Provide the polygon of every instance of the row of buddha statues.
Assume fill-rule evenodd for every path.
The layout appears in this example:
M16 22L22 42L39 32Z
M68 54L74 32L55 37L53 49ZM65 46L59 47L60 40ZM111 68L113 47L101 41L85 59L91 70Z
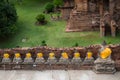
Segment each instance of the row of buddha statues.
M88 51L86 56L84 60L84 61L83 60L83 58L82 60L79 52L75 52L73 58L71 59L69 59L68 54L65 52L62 53L60 59L59 60L55 57L55 53L51 52L50 54L49 52L49 56L47 60L44 59L43 54L44 53L37 53L37 56L35 60L32 58L31 53L26 53L26 55L24 59L25 60L22 60L21 55L20 53L15 53L14 58L12 59L10 58L10 54L9 53L5 53L3 54L3 58L1 62L2 63L12 63L10 62L15 63L32 63L45 64L43 63L47 64L45 63L54 64L70 64L68 63L73 64L79 64L83 62L84 62L84 63L89 64L93 64L94 62L93 53L89 51ZM105 59L110 58L111 53L112 53L110 49L111 48L106 48L102 50L101 50L99 55L98 58L100 58L104 60Z
M37 56L35 60L32 58L31 53L26 53L26 55L23 61L20 54L21 53L15 53L13 60L11 60L10 55L8 53L4 53L3 55L3 59L2 59L1 63L17 63L15 64L22 63L29 64L29 63L44 64L78 64L82 63L82 62L90 64L91 62L91 64L94 63L94 58L92 56L92 52L87 52L86 58L85 58L83 62L81 58L80 55L80 53L78 52L74 53L74 57L70 60L67 53L65 52L64 51L61 55L61 58L59 60L55 57L55 53L51 52L50 54L49 52L49 56L47 60L44 59L43 54L44 53L37 53Z
M26 53L25 56L24 61L20 53L16 53L15 52L14 57L12 60L10 55L9 53L5 53L4 52L3 57L0 63L3 67L4 66L7 64L13 64L17 65L21 64L25 64L25 66L27 65L27 69L32 69L28 67L29 66L32 64L32 65L36 66L36 64L39 64L44 66L46 66L42 64L47 64L51 66L53 64L55 66L57 65L55 64L66 66L68 65L69 67L69 64L73 66L74 66L74 68L82 66L81 68L86 66L88 67L92 67L93 70L97 73L112 73L116 72L115 65L114 59L113 61L111 58L112 50L110 48L106 47L103 46L99 51L98 58L95 60L93 57L93 53L89 51L88 51L84 60L83 59L82 57L81 59L81 54L79 52L75 52L73 58L71 59L69 58L68 53L65 52L61 53L61 56L58 60L55 56L55 53L51 52L50 54L49 52L49 56L47 60L42 56L45 54L41 53L37 53L36 56L35 60L34 58L33 58L31 53Z

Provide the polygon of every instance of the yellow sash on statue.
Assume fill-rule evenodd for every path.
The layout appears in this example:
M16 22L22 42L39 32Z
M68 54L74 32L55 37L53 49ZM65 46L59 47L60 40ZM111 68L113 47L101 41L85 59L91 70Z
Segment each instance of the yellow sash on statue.
M111 54L112 52L110 48L106 48L100 53L100 57L103 59L104 59L108 58Z

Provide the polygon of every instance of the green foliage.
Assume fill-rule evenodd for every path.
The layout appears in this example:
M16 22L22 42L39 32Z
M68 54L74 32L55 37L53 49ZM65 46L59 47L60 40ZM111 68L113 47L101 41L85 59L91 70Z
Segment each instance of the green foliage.
M1 0L0 5L0 37L6 37L12 34L14 34L17 28L15 24L17 20L17 15L16 10L14 6L15 5L9 4L11 3L6 2L3 0Z
M49 22L48 24L44 25L41 26L43 27L39 27L36 25L34 25L35 21L35 16L38 16L35 14L40 14L40 12L43 12L44 7L45 9L44 5L48 2L52 0L24 0L24 5L20 5L16 4L17 12L18 14L19 12L19 18L17 24L16 24L19 29L18 33L20 34L15 34L15 36L11 38L0 41L0 48L13 48L17 46L24 47L34 47L40 45L41 45L41 41L45 40L48 46L53 47L73 47L77 42L79 45L80 46L86 46L94 44L101 44L103 40L107 41L107 43L112 42L110 43L115 44L120 43L120 33L115 37L114 38L110 36L102 37L101 39L100 34L100 32L98 31L79 32L67 33L65 31L66 27L66 21L52 21L50 17L50 15L45 15L45 17ZM22 42L23 37L24 38L27 38L27 40L26 42ZM15 0L9 0L12 1L17 1ZM120 32L119 30L118 32Z
M45 19L45 15L44 14L40 14L36 17L37 21L41 24L44 24L46 22Z
M57 7L61 6L62 4L63 6L63 0L53 0L54 5Z
M47 13L53 12L54 10L54 5L51 3L47 3L46 7L45 5L45 11L46 9Z
M78 47L80 45L78 43L74 43L76 44L72 47Z
M46 41L44 39L41 43L41 46L47 46Z

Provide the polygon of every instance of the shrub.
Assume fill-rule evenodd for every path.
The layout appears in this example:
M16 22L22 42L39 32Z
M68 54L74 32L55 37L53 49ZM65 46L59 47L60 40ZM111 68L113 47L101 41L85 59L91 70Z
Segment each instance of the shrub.
M73 47L78 47L80 45L77 43L75 43Z
M14 5L11 4L3 0L0 2L0 37L3 38L4 37L5 38L12 34L14 34L17 28L18 27L14 24L17 22L17 15L16 10L14 6Z
M38 23L39 22L41 24L45 24L46 23L45 16L44 14L39 14L36 18Z
M51 3L47 3L47 5L45 6L45 10L48 14L49 13L54 11L54 5Z
M41 43L41 46L47 46L46 41L44 39Z
M57 7L61 6L62 4L63 6L63 0L53 0L54 5Z

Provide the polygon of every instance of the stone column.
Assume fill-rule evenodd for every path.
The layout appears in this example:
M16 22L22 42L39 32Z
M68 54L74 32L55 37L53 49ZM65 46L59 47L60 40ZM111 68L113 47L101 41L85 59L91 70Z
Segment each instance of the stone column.
M101 19L100 22L100 36L103 37L105 36L105 25L103 19Z
M103 16L103 0L100 0L99 7L100 5L99 13L100 11L100 16Z
M116 22L113 20L111 20L111 33L112 37L115 37L116 35Z
M113 16L114 9L115 3L115 1L113 0L109 0L109 11L111 16Z
M100 18L101 18L100 21L100 35L101 37L105 36L105 27L103 19L102 19L104 11L103 13L103 6L104 8L103 4L103 0L100 0L99 4L100 8L99 6Z

